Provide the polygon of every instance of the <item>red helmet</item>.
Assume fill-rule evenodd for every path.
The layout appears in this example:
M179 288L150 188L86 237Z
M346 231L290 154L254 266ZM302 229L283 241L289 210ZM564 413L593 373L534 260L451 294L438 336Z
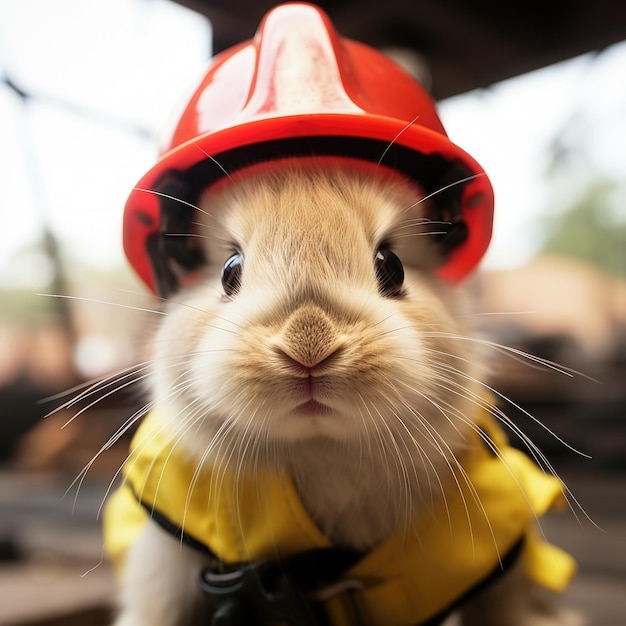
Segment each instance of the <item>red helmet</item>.
M446 258L438 276L454 282L466 276L483 256L492 234L493 194L490 182L477 162L448 139L430 96L410 75L384 55L360 43L339 37L325 12L311 5L294 3L278 6L265 16L254 39L227 50L214 58L203 80L188 103L161 157L136 186L127 201L124 219L124 247L131 264L151 289L166 297L175 289L181 277L202 262L191 237L167 237L167 233L186 234L192 229L194 205L207 186L240 168L288 157L319 156L341 156L361 159L391 167L419 183L431 196L439 219L447 224L447 232L438 236Z

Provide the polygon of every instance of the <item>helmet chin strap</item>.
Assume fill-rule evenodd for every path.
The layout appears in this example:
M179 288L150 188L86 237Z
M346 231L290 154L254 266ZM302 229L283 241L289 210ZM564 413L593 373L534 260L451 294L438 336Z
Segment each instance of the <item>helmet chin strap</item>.
M410 179L419 184L427 193L429 205L428 218L433 221L435 231L431 235L437 243L444 259L453 250L465 242L468 235L468 229L463 217L463 193L465 185L471 178L467 169L459 163L453 163L436 154L428 155L418 153L399 144L389 145L384 142L369 139L322 136L279 140L242 147L199 162L186 171L168 170L153 188L153 193L158 197L161 217L158 231L147 238L146 248L153 274L157 293L161 298L169 298L177 291L184 276L197 269L207 261L193 234L193 224L196 205L202 193L214 183L229 174L254 164L273 161L296 155L300 157L313 156L330 157L359 155L361 159L399 170ZM379 159L384 150L384 159Z

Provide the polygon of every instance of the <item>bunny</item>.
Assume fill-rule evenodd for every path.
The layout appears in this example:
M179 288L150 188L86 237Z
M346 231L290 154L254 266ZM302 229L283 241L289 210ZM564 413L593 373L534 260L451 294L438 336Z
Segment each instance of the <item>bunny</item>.
M166 299L164 315L154 334L148 383L149 401L123 470L125 480L106 506L106 547L121 572L121 610L115 626L191 626L197 624L327 624L407 626L440 624L456 613L465 626L575 626L580 618L543 597L541 587L560 592L575 572L573 559L542 539L535 526L538 517L565 502L563 484L509 444L498 422L511 425L489 391L485 365L458 282L474 267L488 243L493 195L487 178L472 159L449 142L426 96L403 73L395 91L412 90L423 103L423 127L404 114L393 128L374 111L365 138L350 90L339 91L348 52L385 67L392 63L356 43L340 42L324 14L309 4L277 7L266 17L256 41L217 60L174 133L171 149L131 194L124 223L127 254L146 283ZM256 46L255 84L237 120L226 106L222 123L200 134L197 112L209 91L219 84L218 102L239 86L223 79L227 63L243 63L248 48ZM267 75L278 78L264 91Z

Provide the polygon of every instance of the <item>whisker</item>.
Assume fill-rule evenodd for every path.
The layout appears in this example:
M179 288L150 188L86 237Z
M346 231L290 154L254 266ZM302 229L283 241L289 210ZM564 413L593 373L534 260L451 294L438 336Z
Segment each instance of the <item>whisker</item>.
M232 180L231 176L225 168L211 155L207 152L201 147L197 145L195 147L201 152L217 166L224 174L228 179Z
M79 403L100 392L118 383L120 383L130 378L130 382L138 381L146 377L143 375L133 379L133 377L149 369L150 365L144 365L140 366L136 366L131 369L104 378L94 383L66 402L48 413L44 417L48 417L62 410L70 409ZM104 395L103 398L99 398L96 402L105 397Z
M471 181L487 175L484 173L477 173L452 182L439 188L436 190L424 196L417 201L402 210L403 213L407 212L414 207L447 190L453 187L464 184Z
M448 220L434 220L427 217L421 217L403 221L393 228L394 238L402 231L418 227L441 227L450 226L451 222ZM420 234L436 234L436 231L426 230L428 231L421 231Z
M402 404L412 415L417 421L417 423L421 428L427 442L434 447L448 468L461 497L468 525L470 536L473 537L471 517L469 513L469 508L450 459L452 459L456 465L460 467L458 460L443 438L429 423L422 415L402 399L401 394L399 394L399 399ZM446 491L444 488L438 473L432 464L431 464L440 487L440 492L445 501L444 504L446 511L450 530L452 530L452 520L448 502L445 495ZM398 420L410 437L413 437L404 421L396 414ZM446 454L441 444L447 449L449 454ZM445 415L441 408L437 407L441 412Z
M74 422L79 417L107 398L136 383L136 382L148 376L150 374L146 374L138 379L132 379L110 390L102 396L95 399L90 402L85 406L80 409L70 418L63 424L62 428L65 428Z
M570 500L575 504L589 522L598 527L585 510L565 482L561 479L553 466L545 455L538 447L499 407L485 399L482 395L476 393L448 378L443 388L449 393L455 393L473 402L478 406L491 413L494 418L508 427L520 437L531 455L538 465L543 468L559 480L565 492L567 502L574 516L578 519L578 515L571 504ZM449 372L451 368L457 376L463 377L473 383L485 388L494 393L508 403L518 408L545 429L550 434L569 448L587 458L588 456L576 450L563 441L553 432L533 416L519 407L505 396L496 392L486 384L444 363L433 363L434 366ZM462 416L463 420L473 428L471 420ZM496 448L492 441L492 451L497 452ZM483 438L480 431L475 431ZM462 391L454 391L454 387Z
M569 377L578 376L582 377L592 382L599 384L599 381L589 376L582 372L547 359L543 358L513 347L504 345L488 339L442 332L425 332L423 336L447 338L477 343L494 349L497 351L510 356L516 355L525 360L533 362L543 366L547 369L551 370Z
M109 377L85 390L75 397L59 407L48 413L46 418L62 409L67 409L72 407L93 395L101 392L108 388L129 378L127 381L111 389L106 393L98 397L76 412L63 426L63 429L80 416L92 408L105 399L126 388L150 377L152 369L150 364L145 365L119 376ZM189 359L189 355L181 355L177 358L172 355L171 360L177 359L175 363L171 363L166 367L177 367L186 363L188 361L179 359ZM139 376L134 376L138 373L147 370L151 370Z
M473 312L471 317L504 316L528 315L537 313L537 311L529 310L527 311L505 311L483 312ZM467 316L455 316L455 319L462 319Z
M212 216L207 212L202 209L198 206L194 204L172 195L161 192L151 189L135 187L134 186L133 190L150 194L177 202L184 205L194 209L210 217Z
M452 405L444 400L440 400L441 404L445 405L448 410L480 437L504 465L531 509L540 528L539 520L525 491L516 474L494 441L469 418ZM432 438L440 440L442 445L447 449L464 482L467 486L474 501L479 508L488 528L499 559L501 558L493 529L490 520L477 492L465 469L456 457L447 442L429 422L420 419L421 422L431 434ZM426 400L430 402L449 423L458 430L451 419L451 415L437 401L415 389L409 387L413 392L417 393ZM440 385L447 393L454 393L469 400L471 391L466 389L468 396L450 389L448 385L455 383L449 379ZM476 394L471 394L479 400L476 404L491 412L495 407ZM470 515L462 489L456 478L456 473L450 465L450 470L453 475L466 509L466 515ZM414 409L408 405L406 407L415 414ZM471 535L471 520L468 519ZM557 476L552 468L552 473Z
M573 447L529 412L504 394L498 391L493 387L487 383L481 381L465 373L463 377L477 384L478 384L503 400L508 404L521 412L539 426L546 432L556 439L561 444L571 451L587 459L591 459L592 457ZM444 364L439 364L445 369L446 365ZM457 369L456 373L460 374Z
M452 527L452 519L444 487L439 473L432 460L424 448L409 430L407 426L398 413L397 409L388 401L391 411L395 418L399 422L410 438L412 443L416 450L422 462L423 467L429 466L432 472L426 472L430 496L432 501L434 497L434 493L431 478L431 473L438 485L438 493L442 498L450 530ZM417 422L417 426L424 426L422 417L417 413L413 414Z
M408 130L420 117L420 114L418 114L410 121L398 132L385 149L380 157L377 162L377 166L380 166L385 157L389 151L402 134Z
M149 404L138 410L130 417L123 424L107 441L84 467L70 484L63 497L67 496L74 486L76 486L76 490L73 507L75 508L80 491L89 471L101 454L107 450L117 441L138 421L151 409ZM108 486L98 511L97 516L99 519L104 502L121 470L122 465L115 473Z
M430 231L426 232L420 232L410 233L404 234L394 235L394 240L408 239L414 237L434 236L439 235L445 235L448 231Z
M147 403L133 414L114 434L85 467L69 487L68 492L80 477L80 481L76 495L78 498L78 492L82 483L86 476L88 471L100 454L118 441L121 436L131 428L134 424L145 416L154 406L154 402L152 401ZM105 501L119 475L130 460L132 456L128 456L116 471L110 481L97 514L100 514ZM150 443L156 437L166 429L164 425L157 431L153 433L152 437L143 442L141 448L137 454L140 454ZM173 386L169 396L179 393L180 386L184 386L185 380L183 382Z
M43 404L55 401L84 389L107 381L119 376L130 373L137 368L145 367L150 362L143 362L145 363L134 364L118 371L113 374L109 374L104 378L94 378L57 393L38 400L37 399L37 404ZM48 416L71 405L75 398L72 398L66 403L56 408L48 414Z
M55 298L74 300L108 305L131 310L165 316L168 314L160 310L138 307L130 305L80 296L61 294L56 294L36 293L37 296Z
M191 233L171 233L167 232L162 234L166 237L184 237L188 238L209 239L213 238L209 235L205 235L197 233L189 232Z

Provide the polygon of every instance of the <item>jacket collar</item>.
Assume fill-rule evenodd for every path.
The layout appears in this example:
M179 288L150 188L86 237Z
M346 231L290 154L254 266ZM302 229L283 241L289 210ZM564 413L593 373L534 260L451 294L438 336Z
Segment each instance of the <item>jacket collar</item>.
M408 528L399 531L362 558L345 576L363 582L362 601L373 624L383 626L409 626L424 623L445 611L499 568L502 559L525 537L529 563L537 562L534 579L554 589L563 588L573 573L574 565L569 557L540 541L529 529L534 519L563 499L561 483L542 471L524 455L507 444L506 438L485 410L477 419L480 428L474 433L473 452L454 473L453 487ZM134 439L131 454L124 471L126 482L143 508L170 530L187 538L227 563L262 561L332 545L308 515L289 475L258 471L251 476L224 469L208 470L199 475L167 432L156 413L151 413L143 422ZM552 566L546 568L548 552Z

